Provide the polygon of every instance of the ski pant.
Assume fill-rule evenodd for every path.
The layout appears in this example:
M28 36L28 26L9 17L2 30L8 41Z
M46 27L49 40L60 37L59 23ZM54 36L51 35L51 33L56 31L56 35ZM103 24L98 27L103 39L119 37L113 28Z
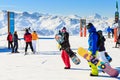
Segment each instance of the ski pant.
M70 67L70 61L69 56L65 50L62 50L62 52L61 56L63 61L65 65L65 67Z
M32 42L27 42L26 41L25 52L27 52L28 45L30 45L31 51L34 52L32 44Z
M108 63L106 64L110 65L109 62L105 56L105 51L100 51L99 53L98 51L97 58L103 62Z
M14 42L14 52L18 52L18 42Z
M8 41L8 49L13 48L13 42L12 41Z
M12 54L14 51L13 42L12 41L8 41L8 48L10 49L11 47L12 50Z
M105 56L105 51L100 51L102 52L96 52L96 55L95 56L100 60L103 62L108 63L106 64L110 65L109 62ZM94 75L98 75L98 70L97 65L96 67L93 63L89 62L88 63L91 68L91 73Z
M32 43L33 49L36 53L36 40L32 40Z
M88 62L89 65L91 69L91 74L96 75L98 75L98 70L97 66L90 62ZM90 51L90 53L91 53L91 52ZM97 55L97 52L96 53Z

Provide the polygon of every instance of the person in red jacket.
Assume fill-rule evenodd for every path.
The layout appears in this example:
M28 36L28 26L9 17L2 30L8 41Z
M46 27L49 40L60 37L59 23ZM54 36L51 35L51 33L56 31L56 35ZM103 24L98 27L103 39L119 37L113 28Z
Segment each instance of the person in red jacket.
M10 49L12 49L12 53L14 53L13 46L12 42L13 44L13 37L10 31L7 37L8 45L8 49L12 48Z
M27 55L27 50L29 44L31 49L31 50L34 54L34 52L32 44L32 37L31 33L29 33L28 29L26 29L26 33L24 35L24 39L26 43L25 50L25 55Z

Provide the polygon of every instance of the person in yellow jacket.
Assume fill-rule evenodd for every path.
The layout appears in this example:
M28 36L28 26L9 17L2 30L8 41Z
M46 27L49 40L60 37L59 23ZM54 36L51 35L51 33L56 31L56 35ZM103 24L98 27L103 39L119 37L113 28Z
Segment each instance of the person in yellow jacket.
M36 32L37 31L33 31L32 36L32 43L34 51L35 54L36 52L36 42L38 38L38 36Z

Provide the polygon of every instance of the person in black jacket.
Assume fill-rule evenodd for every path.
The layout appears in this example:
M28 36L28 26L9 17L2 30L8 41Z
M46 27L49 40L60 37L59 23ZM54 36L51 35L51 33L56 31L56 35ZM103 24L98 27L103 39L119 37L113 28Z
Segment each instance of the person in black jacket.
M73 51L71 50L69 40L69 34L66 30L66 27L63 27L61 36L62 36L64 40L62 41L64 42L60 43L62 52L61 56L63 61L65 65L64 69L70 69L71 66L70 63L69 57L73 57L75 55Z
M13 40L13 35L11 33L10 31L7 37L8 43L8 49L10 49L11 47L12 51L11 53L14 53Z
M70 69L70 61L68 52L67 48L68 50L70 48L69 39L69 34L66 30L66 26L65 28L64 26L61 32L61 34L64 38L63 37L64 40L61 44L60 42L61 48L61 52L62 50L61 56L63 61L65 65L64 69Z
M13 39L14 45L14 51L15 53L19 53L18 48L18 40L20 40L18 37L17 30L16 32L15 30Z
M109 65L110 65L109 62L105 56L106 51L105 46L105 42L106 40L103 35L101 30L100 30L96 33L98 33L98 45L97 43L98 49L98 53L97 57L102 61L108 64Z

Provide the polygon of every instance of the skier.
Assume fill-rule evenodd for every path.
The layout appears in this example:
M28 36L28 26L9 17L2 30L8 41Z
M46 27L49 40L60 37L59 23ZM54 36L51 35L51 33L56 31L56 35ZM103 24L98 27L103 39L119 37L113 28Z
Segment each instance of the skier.
M31 33L29 33L28 29L26 29L26 33L24 35L24 39L26 43L25 50L25 55L27 55L27 50L29 44L31 49L31 50L34 54L34 52L32 44L32 37Z
M14 51L15 53L19 53L18 48L18 40L20 40L18 37L17 30L16 32L15 30L13 39L14 45Z
M61 44L60 42L62 52L61 55L63 61L65 65L64 69L70 69L71 65L70 66L70 61L68 53L69 48L70 50L69 38L69 34L66 30L66 26L65 28L64 26L61 32L61 33L64 38L64 40ZM68 50L67 51L67 49L68 49Z
M88 49L91 54L92 55L96 57L97 53L98 47L97 47L98 35L96 31L96 29L92 23L88 23L88 25L86 26L88 30L89 34L88 42L89 48ZM90 76L98 76L98 69L95 65L90 62L88 62L89 66L91 67L91 71Z
M108 60L107 59L105 55L106 53L105 44L105 40L106 40L103 35L101 30L100 30L96 33L98 33L98 45L97 43L98 49L98 53L97 58L98 58L102 61L108 64L109 65L110 65ZM110 58L110 57L109 56L109 58Z
M111 29L109 25L107 29L108 34L108 38L110 38Z
M7 37L8 44L8 48L9 50L11 46L12 52L13 53L14 53L13 44L13 37L11 33L10 31Z
M32 43L35 54L36 52L36 42L38 38L38 36L36 32L37 31L33 31L32 36Z
M111 28L112 38L114 37L114 30L115 29Z

